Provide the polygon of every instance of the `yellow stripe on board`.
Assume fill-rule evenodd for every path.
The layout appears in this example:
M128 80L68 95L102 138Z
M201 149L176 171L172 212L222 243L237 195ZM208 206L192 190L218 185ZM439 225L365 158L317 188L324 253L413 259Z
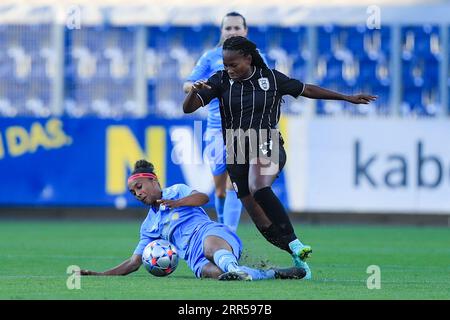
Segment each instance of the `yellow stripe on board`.
M2 136L1 131L0 133L0 159L2 159L3 158L5 153L4 150Z
M147 153L148 160L155 166L155 172L157 175L161 186L163 189L166 185L166 169L167 165L166 152L167 148L166 133L164 127L154 127L146 129Z
M279 129L283 138L284 142L284 147L286 151L287 153L289 149L288 142L288 137L289 121L289 117L284 115L282 115L280 116L279 125Z
M146 129L146 149L142 149L134 134L128 126L108 126L106 134L106 193L115 195L127 192L127 183L128 173L134 169L135 162L140 159L145 159L153 163L157 175L162 187L165 187L166 175L166 139L164 127L150 127Z

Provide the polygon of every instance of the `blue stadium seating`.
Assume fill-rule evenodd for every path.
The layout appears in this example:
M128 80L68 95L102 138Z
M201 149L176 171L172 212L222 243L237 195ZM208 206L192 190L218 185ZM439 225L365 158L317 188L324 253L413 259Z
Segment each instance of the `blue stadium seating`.
M150 65L153 70L151 74L147 74L147 92L149 112L171 117L180 117L184 116L180 104L184 97L182 86L186 78L190 73L196 62L205 51L214 47L219 41L220 35L220 31L217 26L209 25L202 25L193 27L175 26L168 26L158 27L149 27L147 34L147 65ZM193 116L200 116L200 112Z
M307 44L306 29L304 26L299 26L287 28L278 26L260 26L258 27L249 27L249 32L248 37L257 44L258 48L265 57L270 68L275 68L293 78L305 81L306 77L306 63L309 56L309 49ZM292 108L297 108L298 103L287 98L282 110L286 113L298 113Z
M440 59L439 55L440 39L439 26L424 25L419 26L405 26L401 28L402 46L402 79L403 89L402 93L404 105L402 111L406 116L408 113L423 116L429 116L434 115L436 107L440 102L439 91L439 67Z
M389 102L390 90L385 88L391 83L389 71L390 51L390 28L386 26L373 30L367 29L365 25L348 26L325 25L318 27L318 62L316 72L316 83L321 86L339 91L359 93L363 92L370 93L381 92L381 96L376 104L378 109L376 113L389 113ZM326 114L332 110L336 112L348 112L356 114L362 113L350 105L340 102L318 102L318 114ZM364 84L364 90L360 87ZM327 108L326 105L334 107Z
M136 58L135 41L136 27L114 27L102 25L93 27L86 27L79 30L66 30L65 63L65 101L66 113L70 116L95 116L111 118L130 117L135 116L136 109L127 108L126 104L134 92L135 67Z
M0 80L2 83L2 89L0 93L0 100L3 101L0 110L0 116L25 116L46 117L50 116L51 78L52 75L50 71L53 60L52 51L51 26L47 24L39 25L1 25L0 30ZM10 105L14 112L8 112Z
M318 101L317 114L324 115L339 113L364 114L373 112L383 114L392 114L390 105L392 77L390 68L391 58L391 27L382 25L380 29L369 30L365 25L326 25L315 27L317 31L317 57L311 57L308 43L306 26L287 27L267 25L249 28L249 38L256 43L268 62L269 67L274 67L294 78L306 81L309 61L316 61L313 83L334 90L350 93L366 92L378 95L375 111L360 109L346 103ZM65 29L64 58L64 108L67 116L135 117L136 44L136 27L116 27L108 25L86 26L79 30ZM49 113L52 94L53 42L51 25L14 25L0 24L0 116L28 115L45 118ZM181 26L165 25L147 27L146 70L148 106L148 112L170 117L184 117L180 105L183 98L182 84L201 54L218 43L220 34L217 25ZM439 94L440 42L440 27L436 25L410 25L401 27L401 55L402 111L405 115L434 116L440 107L441 98ZM298 114L302 100L294 101L287 99L283 111ZM447 87L450 95L450 77Z

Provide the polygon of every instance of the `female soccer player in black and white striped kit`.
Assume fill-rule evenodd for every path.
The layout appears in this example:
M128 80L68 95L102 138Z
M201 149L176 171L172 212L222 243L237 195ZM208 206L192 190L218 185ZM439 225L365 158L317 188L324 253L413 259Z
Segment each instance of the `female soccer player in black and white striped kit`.
M280 108L283 95L290 95L296 98L300 96L315 99L343 100L356 104L367 104L375 100L375 96L365 94L353 95L344 95L293 79L274 69L269 69L258 52L256 45L244 37L228 38L223 45L223 56L224 70L218 71L206 81L199 81L194 83L183 104L184 113L190 113L207 104L214 98L219 98L223 135L227 150L227 170L237 194L259 231L268 241L292 255L295 265L308 270L305 279L311 279L311 272L305 260L312 251L311 247L301 243L295 234L293 227L283 205L270 187L285 165L286 155L283 145L283 140L277 128L280 115Z

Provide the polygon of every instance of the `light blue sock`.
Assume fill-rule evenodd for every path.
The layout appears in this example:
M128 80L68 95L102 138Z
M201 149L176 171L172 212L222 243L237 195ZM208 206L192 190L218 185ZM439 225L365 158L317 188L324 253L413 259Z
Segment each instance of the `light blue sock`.
M237 198L237 193L233 190L227 190L226 195L223 212L224 224L230 227L232 231L236 232L240 219L242 208L242 204L238 197Z
M235 271L239 271L238 262L237 264L237 259L232 252L224 249L219 249L221 250L216 251L213 256L215 264L223 271L226 272Z
M254 280L259 280L274 279L275 277L275 271L273 270L264 270L256 269L245 266L239 266L240 270L245 272L251 276L253 281Z
M215 196L215 207L217 215L217 221L220 223L224 223L223 216L225 200L227 198L221 198L216 195Z

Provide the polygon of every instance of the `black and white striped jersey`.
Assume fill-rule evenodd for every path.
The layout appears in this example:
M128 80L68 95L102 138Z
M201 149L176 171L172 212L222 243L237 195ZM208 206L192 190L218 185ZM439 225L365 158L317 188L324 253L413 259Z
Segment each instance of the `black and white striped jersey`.
M251 128L256 130L263 129L275 129L280 117L280 107L283 95L290 95L296 98L302 94L305 86L300 80L293 79L274 69L265 69L257 67L253 67L253 72L249 78L239 81L234 81L230 79L227 72L223 70L219 71L209 78L207 83L212 89L202 89L197 94L202 102L203 106L207 105L213 98L218 98L220 102L220 108L223 130L228 129L236 130L241 129L245 131Z

